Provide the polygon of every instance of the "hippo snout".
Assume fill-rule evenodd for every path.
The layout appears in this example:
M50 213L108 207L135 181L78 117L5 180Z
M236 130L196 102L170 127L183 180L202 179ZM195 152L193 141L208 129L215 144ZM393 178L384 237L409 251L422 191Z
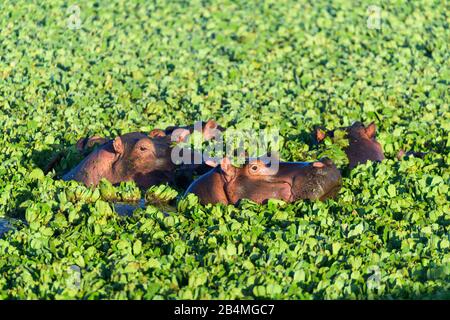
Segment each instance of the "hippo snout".
M340 189L342 182L340 172L332 161L332 160L325 158L315 162L310 165L309 170L300 175L296 176L293 183L293 193L296 198L302 198L314 200L317 199L322 200L334 197Z
M324 158L320 160L312 163L312 167L314 168L315 172L315 174L320 175L326 176L331 174L331 175L336 173L340 175L339 171L331 160L327 158Z

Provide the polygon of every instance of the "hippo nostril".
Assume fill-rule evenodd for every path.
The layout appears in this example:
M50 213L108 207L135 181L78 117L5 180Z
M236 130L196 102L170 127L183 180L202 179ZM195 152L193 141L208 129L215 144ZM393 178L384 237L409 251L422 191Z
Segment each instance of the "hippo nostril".
M324 163L320 162L315 162L311 165L313 165L313 167L318 168L322 168L326 165Z

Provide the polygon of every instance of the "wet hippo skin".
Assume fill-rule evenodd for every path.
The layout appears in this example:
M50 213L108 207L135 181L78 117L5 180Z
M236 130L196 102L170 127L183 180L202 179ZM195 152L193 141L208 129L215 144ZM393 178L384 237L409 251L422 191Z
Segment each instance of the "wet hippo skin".
M249 160L241 167L234 167L228 158L224 158L219 165L199 178L190 185L185 194L193 193L199 197L202 204L215 203L236 204L242 199L249 199L258 203L265 203L269 199L278 199L290 202L302 199L323 200L335 196L341 185L341 177L340 173L331 160L327 159L317 162L281 162L277 171L261 160Z
M170 137L150 137L142 133L136 132L132 132L118 137L103 144L91 153L74 168L62 177L65 180L74 180L82 182L88 186L93 185L97 185L100 180L104 178L115 184L125 181L134 180L140 188L147 188L152 185L170 181L173 177L174 164L170 160Z

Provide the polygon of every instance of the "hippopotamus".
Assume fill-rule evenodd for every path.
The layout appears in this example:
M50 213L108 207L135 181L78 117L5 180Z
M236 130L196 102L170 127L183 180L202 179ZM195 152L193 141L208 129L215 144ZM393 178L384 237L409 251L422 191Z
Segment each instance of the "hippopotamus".
M366 128L362 122L354 122L351 126L337 129L338 130L346 130L346 136L349 141L349 145L344 149L349 161L349 168L351 169L359 164L363 164L370 160L375 162L381 161L385 158L382 147L376 139L376 125L372 122ZM322 142L327 136L334 137L334 130L325 130L319 127L315 129L314 134L315 141L318 143Z
M173 142L182 142L186 141L188 136L193 133L196 128L196 125L191 125L187 126L170 126L163 130L161 129L153 129L149 134L150 138L156 137L169 136ZM96 136L82 138L77 141L76 146L77 150L82 154L86 156L91 148L97 145L101 145L109 141L110 139L95 135ZM223 132L225 129L219 125L213 119L209 119L211 120L201 122L201 126L202 134L204 140L208 141L214 138L219 132Z
M324 200L335 196L340 188L341 184L341 174L331 160L327 159L314 162L280 162L277 168L260 159L249 159L240 167L233 166L229 158L225 157L216 167L200 177L192 183L186 191L185 195L192 193L198 196L202 204L215 203L231 204L235 205L242 199L249 199L260 204L266 203L270 199L277 199L292 202L301 199Z
M186 188L192 181L195 175L203 174L211 168L203 163L194 164L174 163L171 156L174 148L172 142L176 143L186 141L188 136L198 127L194 126L187 126L169 127L165 130L153 129L148 135L138 132L129 133L114 140L96 136L79 139L76 145L78 151L87 157L79 165L62 177L66 180L77 180L89 185L96 185L102 177L114 183L133 179L140 187L145 189L152 185L166 182L177 186ZM150 157L141 159L138 166L134 166L134 161L138 161L136 157L144 156L132 148L134 143L140 144L139 139L150 140L157 152L150 153ZM204 121L201 128L204 140L209 140L213 138L224 129L213 120ZM127 144L126 152L119 157L114 146L117 139ZM195 151L185 147L181 147L176 152L187 155L190 160L194 158ZM93 152L89 153L94 146L98 147ZM51 165L55 165L56 159ZM120 167L121 172L116 171Z
M178 136L172 140L177 141L185 141L186 136L193 133L197 129L196 125L191 125L187 126L171 126L167 127L164 131L166 135L175 135ZM225 131L223 127L217 124L214 120L210 119L210 120L201 122L201 127L203 139L208 141L216 137L218 133ZM178 129L184 129L187 131L181 131Z
M176 175L176 186L185 189L190 185L196 176L202 175L211 170L211 167L207 165L204 161L201 150L196 150L181 148L182 152L188 157L182 157L188 161L182 163L177 166ZM175 126L167 127L164 131L164 133L171 136L172 141L181 142L185 142L188 140L188 136L195 131L201 132L204 141L208 141L219 137L221 133L226 130L222 126L218 125L214 120L210 119L210 120L188 126ZM172 150L176 153L181 154L176 149L176 147Z
M76 144L76 148L79 152L85 156L89 154L89 150L95 146L104 144L109 141L109 139L96 135L95 136L82 138L78 140Z
M139 187L145 189L152 185L167 182L173 180L174 165L170 160L170 139L166 136L149 136L139 132L132 132L117 137L104 143L91 153L74 168L62 177L65 180L76 180L82 182L88 186L92 185L96 186L103 177L114 184L124 181L134 180Z

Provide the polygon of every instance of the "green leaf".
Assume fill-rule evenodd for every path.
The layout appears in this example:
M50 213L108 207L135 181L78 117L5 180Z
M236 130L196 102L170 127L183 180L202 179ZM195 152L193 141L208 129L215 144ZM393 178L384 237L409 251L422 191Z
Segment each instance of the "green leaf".
M342 247L341 243L337 242L334 242L332 245L332 253L333 255L337 255Z
M159 269L161 268L161 263L157 260L153 258L150 258L147 263L148 268Z
M139 239L135 241L133 245L133 251L134 255L139 255L141 252L142 247L142 243Z
M395 197L396 195L396 189L395 185L389 185L388 188L388 193L390 197Z
M28 177L32 180L43 180L45 176L42 170L38 168L32 170Z
M228 243L226 248L227 254L231 256L236 255L237 251L236 250L236 246L234 244L230 243Z

